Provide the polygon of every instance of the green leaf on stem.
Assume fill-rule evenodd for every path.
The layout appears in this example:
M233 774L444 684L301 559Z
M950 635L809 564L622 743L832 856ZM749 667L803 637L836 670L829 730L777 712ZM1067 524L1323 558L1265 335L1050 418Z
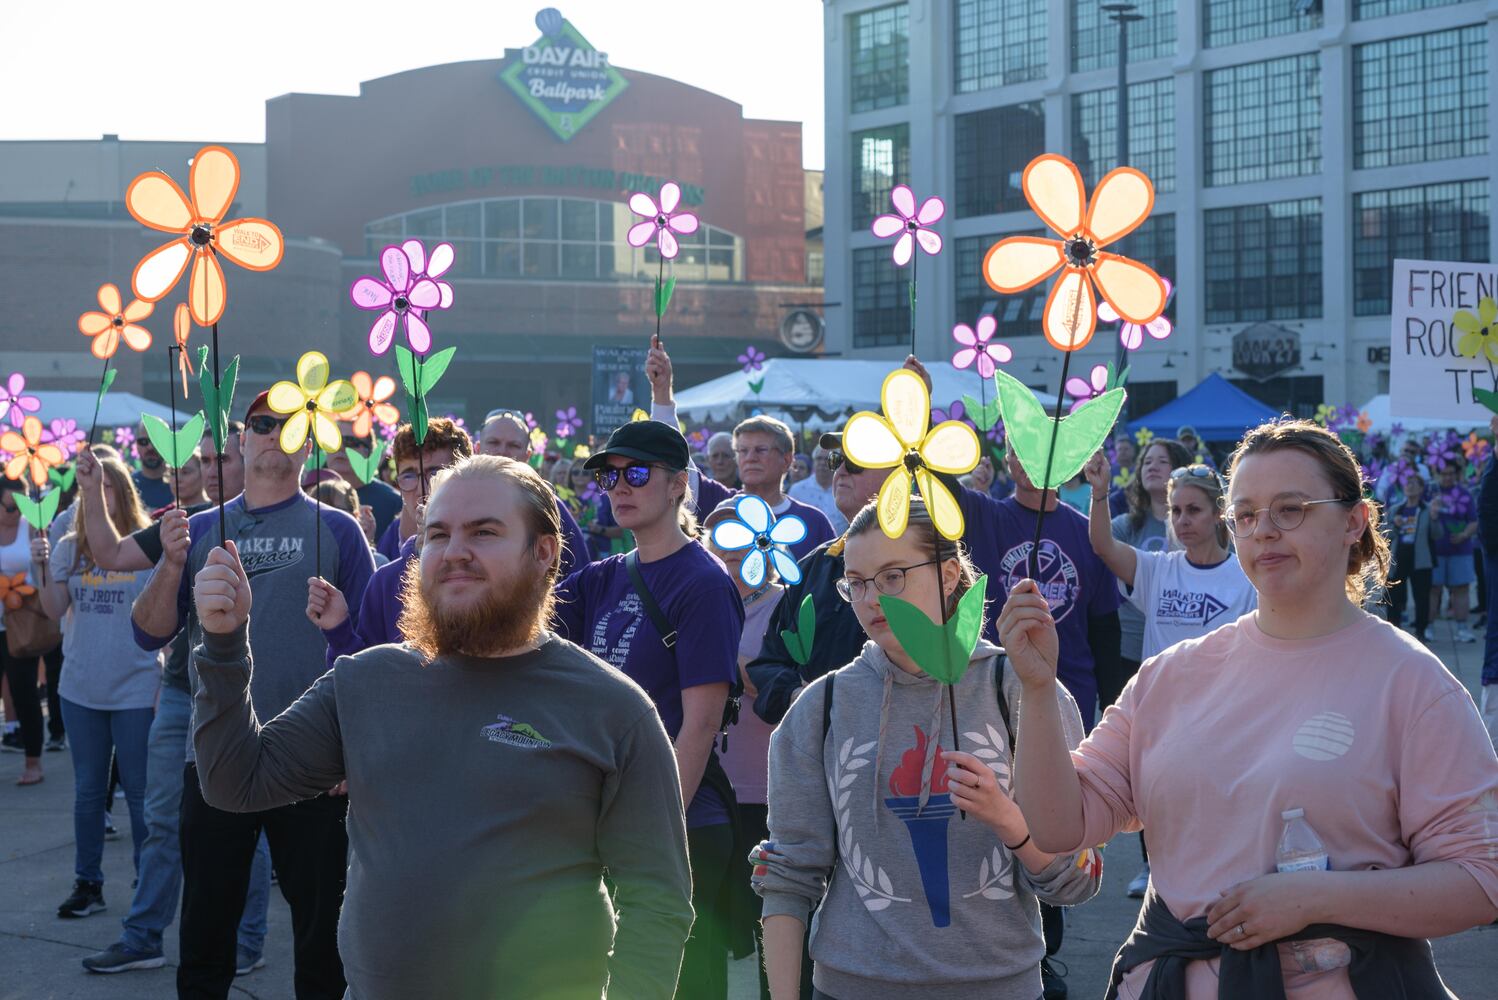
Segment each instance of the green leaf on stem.
M879 596L879 604L893 633L909 657L928 675L946 684L956 685L965 674L980 634L986 590L986 577L979 577L959 601L955 613L945 625L932 621L923 610L898 598L885 595Z

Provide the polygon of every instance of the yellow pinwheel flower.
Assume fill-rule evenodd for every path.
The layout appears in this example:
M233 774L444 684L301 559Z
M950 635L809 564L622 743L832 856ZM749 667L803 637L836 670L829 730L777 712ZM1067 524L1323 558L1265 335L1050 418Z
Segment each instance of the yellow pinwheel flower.
M842 451L857 466L873 469L893 469L878 492L877 509L880 526L891 539L901 537L907 525L913 483L924 497L936 528L947 540L960 540L965 526L959 503L934 473L965 474L977 465L981 453L977 435L967 423L948 420L930 429L931 399L922 378L903 367L887 376L881 390L882 415L864 410L853 415L843 428Z
M269 391L267 403L274 412L290 415L282 429L279 441L281 449L290 454L302 449L311 430L318 446L326 452L335 452L342 446L342 435L337 423L338 415L358 403L358 392L348 380L329 381L330 363L321 352L311 351L301 356L296 365L297 382L279 381Z
M1452 323L1463 335L1457 345L1457 351L1465 357L1474 358L1484 352L1488 360L1498 363L1498 304L1492 297L1480 299L1477 315L1465 310L1459 311L1454 315Z

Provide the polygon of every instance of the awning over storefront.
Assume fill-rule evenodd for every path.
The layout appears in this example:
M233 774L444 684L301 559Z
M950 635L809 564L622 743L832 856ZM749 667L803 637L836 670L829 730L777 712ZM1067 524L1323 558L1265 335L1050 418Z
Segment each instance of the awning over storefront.
M1279 415L1274 409L1255 399L1214 372L1186 393L1156 410L1130 422L1128 426L1132 432L1145 427L1158 436L1174 437L1182 426L1192 426L1200 439L1206 441L1237 441L1247 430Z

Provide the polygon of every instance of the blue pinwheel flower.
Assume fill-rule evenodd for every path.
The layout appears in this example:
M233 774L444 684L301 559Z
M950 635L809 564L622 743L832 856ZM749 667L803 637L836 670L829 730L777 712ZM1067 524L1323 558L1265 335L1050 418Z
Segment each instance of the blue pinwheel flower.
M735 506L737 519L724 520L714 527L712 536L713 544L727 552L753 548L742 561L739 571L741 578L747 586L758 587L765 581L768 565L772 563L782 579L789 584L800 583L801 573L794 556L787 547L801 541L807 534L806 524L799 516L789 515L777 520L766 502L758 496L746 495L738 499Z

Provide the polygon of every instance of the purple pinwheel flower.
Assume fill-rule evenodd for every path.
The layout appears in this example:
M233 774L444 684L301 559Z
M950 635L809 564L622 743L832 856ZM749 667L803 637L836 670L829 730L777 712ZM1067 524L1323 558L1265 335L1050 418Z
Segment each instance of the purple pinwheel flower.
M952 337L962 346L952 357L953 367L959 369L966 369L976 362L978 374L984 379L992 378L998 364L1008 363L1013 357L1012 349L1001 343L989 343L997 328L997 320L991 315L984 315L977 322L976 331L964 323L953 326Z
M585 503L591 503L601 496L601 492L594 481L590 478L585 484L583 488L577 494L579 500Z
M353 303L363 310L384 310L370 329L368 341L371 352L377 356L383 355L390 348L398 323L403 321L408 344L416 354L425 355L431 348L430 328L416 311L442 307L442 293L436 281L428 277L418 277L406 250L397 246L386 246L381 253L381 265L385 280L364 276L356 280L349 290Z
M1073 376L1067 379L1064 390L1075 399L1068 412L1074 412L1091 399L1103 393L1107 388L1109 373L1107 365L1095 365L1086 380Z
M1105 299L1098 302L1097 315L1099 321L1120 323L1119 334L1122 345L1129 351L1137 350L1142 346L1145 332L1154 340L1165 340L1173 331L1173 324L1163 313L1155 320L1143 325L1124 321ZM1169 303L1173 294L1173 284L1167 279L1161 278L1166 290L1166 302Z
M1405 429L1401 423L1395 421L1390 428L1390 435L1391 439L1401 437L1404 433Z
M954 400L947 408L933 407L931 413L932 426L947 421L969 422L964 402L960 400Z
M1453 431L1449 430L1445 432L1433 435L1426 447L1427 466L1436 473L1449 464L1464 465L1465 459L1460 444L1461 438Z
M569 437L583 427L583 421L578 415L575 407L569 406L566 410L556 410L557 425L556 430L556 436L560 438Z
M746 348L745 352L738 355L737 360L742 367L743 372L747 375L753 372L762 370L763 364L767 356L751 345Z
M1473 512L1473 501L1471 492L1464 487L1458 485L1438 492L1441 500L1441 517L1453 520L1469 520Z
M535 431L539 426L537 421L532 412L526 411L524 415L528 430Z
M44 430L42 436L43 442L56 444L63 451L65 456L70 456L76 453L79 443L86 439L87 434L78 428L76 420L72 419L51 419L49 428Z
M113 439L113 445L121 454L136 457L135 446L135 436L133 428L126 426L114 428Z
M12 426L21 427L28 413L35 413L41 406L40 400L34 396L23 395L25 384L25 376L19 372L13 372L4 385L0 387L0 416L8 415Z
M424 246L419 240L411 239L404 242L401 247L410 260L413 282L418 282L424 278L432 279L437 284L440 294L440 301L437 308L446 309L452 305L454 294L450 283L438 279L453 266L455 259L454 249L450 243L444 242L434 246L429 258Z
M688 235L697 231L699 224L698 216L689 212L676 212L681 196L680 185L669 180L659 190L659 203L643 192L633 193L627 203L631 211L647 220L636 224L627 231L626 240L633 247L644 247L653 236L657 241L657 246L662 258L672 260L679 254L679 243L675 234Z
M914 193L907 185L895 186L891 193L891 201L899 215L881 215L872 222L871 230L876 237L884 239L900 234L893 250L894 264L903 267L913 259L914 244L918 242L923 251L933 256L940 252L942 245L941 236L928 228L942 218L945 212L945 205L941 198L934 196L928 198L917 208Z
M705 450L711 437L711 431L707 428L703 427L693 431L687 435L687 440L692 447L697 450Z

